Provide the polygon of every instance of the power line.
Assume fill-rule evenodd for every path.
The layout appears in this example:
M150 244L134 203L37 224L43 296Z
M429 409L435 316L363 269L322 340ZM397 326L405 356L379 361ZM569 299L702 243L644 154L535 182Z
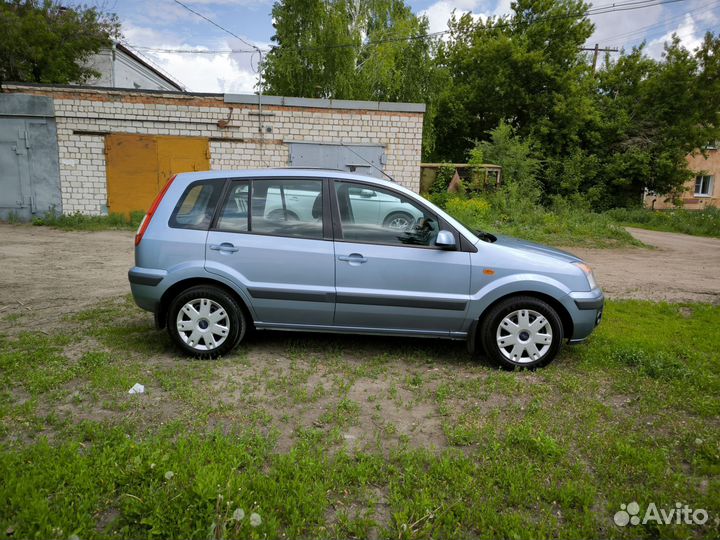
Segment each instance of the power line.
M203 19L224 32L234 37L255 50L256 51L237 51L240 52L252 52L259 51L259 48L255 45L247 41L235 33L220 25L211 19L207 17L201 13L193 9L185 4L179 0L174 0L175 3L181 6L190 12Z
M588 17L618 11L627 11L686 1L687 0L637 0L634 1L601 6L587 10L585 13L576 13L543 17L539 17L531 22L550 21L554 20L571 19L581 17ZM387 43L403 41L422 40L447 34L452 30L445 30L436 32L414 36L399 37L382 39L366 43L366 47ZM311 47L290 47L292 51L319 50L356 47L356 43L347 43L343 44ZM515 23L511 20L505 20L483 28L484 31L487 31L510 27ZM281 46L272 49L282 48Z
M181 48L160 48L134 45L133 49L143 50L151 52L162 53L198 54L255 54L257 50L237 50L227 49L219 50L203 49Z
M649 35L657 32L651 32L646 35L643 35L649 30L662 28L661 32L666 32L665 28L668 24L677 20L683 19L687 16L698 11L710 9L720 4L720 1L717 1L704 4L694 9L665 19L665 20L642 27L636 29L631 31L611 36L605 39L608 41L613 41L618 39L627 40L636 36L642 36L643 40L651 36ZM636 39L632 39L627 43L632 43Z
M578 13L540 17L531 22L549 21L594 16L615 12L635 10L686 1L687 0L636 0L628 2L609 4L589 9L584 14ZM221 26L202 14L187 6L178 0L172 0L191 12L209 22L218 28L253 48L254 50L231 49L217 50L174 49L168 48L134 47L144 50L163 53L198 54L225 54L267 52L278 49L282 50L282 46L276 46L269 49L262 49L246 41L233 32ZM441 36L450 33L451 29L411 36L398 36L381 39L363 44L368 47L389 43L407 41L423 40ZM357 47L357 43L345 43L333 45L300 47L287 47L294 51L308 51ZM483 28L484 31L506 28L514 24L510 19Z

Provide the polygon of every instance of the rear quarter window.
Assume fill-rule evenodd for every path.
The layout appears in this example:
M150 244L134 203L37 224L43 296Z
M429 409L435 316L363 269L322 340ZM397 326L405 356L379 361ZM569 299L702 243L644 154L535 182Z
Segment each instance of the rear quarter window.
M186 229L208 230L212 220L225 183L221 181L200 181L188 186L176 205L169 222L170 227Z

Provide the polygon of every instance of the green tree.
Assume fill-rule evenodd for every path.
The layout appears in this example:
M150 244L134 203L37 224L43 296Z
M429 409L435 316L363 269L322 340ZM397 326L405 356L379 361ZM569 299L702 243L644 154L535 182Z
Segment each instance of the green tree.
M98 73L82 64L86 59L101 48L110 45L112 38L119 35L119 24L116 15L103 13L93 7L67 8L51 0L0 0L0 85L4 81L51 83L82 82Z
M616 61L607 60L596 75L591 72L587 56L580 50L594 29L586 17L588 6L579 0L519 0L513 3L513 14L505 18L477 20L467 15L450 20L450 39L439 47L437 62L445 70L450 81L436 98L437 108L434 123L436 141L432 160L463 160L476 140L489 141L494 128L507 123L517 137L533 141L533 154L543 164L537 171L546 202L554 195L584 197L597 209L639 204L644 188L671 193L691 177L685 156L712 141L720 139L720 41L710 33L696 51L687 51L675 37L659 61L646 57L643 47L621 53ZM482 147L487 161L493 162L492 154Z
M596 96L601 123L597 133L600 144L586 150L599 164L598 174L586 189L599 207L612 207L639 203L644 188L663 193L671 193L692 177L693 172L688 169L686 155L700 150L710 142L720 138L720 83L719 70L720 40L708 33L700 47L693 53L684 48L676 36L667 44L662 59L657 61L644 57L642 46L622 56L599 74L599 88Z
M434 114L433 99L441 85L443 71L436 68L433 60L436 41L427 37L428 23L426 18L415 16L403 0L278 0L272 10L275 32L272 40L275 44L263 63L264 92L271 94L304 97L413 102L425 102L429 106L425 117L424 146L431 148L435 139L432 121Z
M435 126L438 140L434 152L436 158L462 160L475 139L484 137L502 121L509 123L523 137L532 136L544 146L567 148L578 141L578 128L589 120L592 110L592 93L587 91L592 84L590 70L579 50L592 33L594 26L584 17L588 6L579 0L519 0L513 3L513 14L508 17L475 20L469 15L451 19L449 40L440 46L437 59L440 66L447 70L450 80L439 97Z
M432 41L423 38L427 32L427 19L416 17L403 1L390 0L282 0L275 3L272 11L275 33L272 39L274 45L264 62L264 77L265 91L274 94L304 97L406 101L425 99L431 90L428 82L433 80Z

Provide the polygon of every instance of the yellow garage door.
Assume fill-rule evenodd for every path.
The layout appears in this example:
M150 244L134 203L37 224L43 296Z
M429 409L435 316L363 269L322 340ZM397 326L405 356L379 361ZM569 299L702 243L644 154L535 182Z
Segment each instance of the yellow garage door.
M147 211L154 198L171 176L177 173L209 169L209 151L208 140L203 138L172 137L124 134L111 134L106 137L106 159L108 202L109 212L127 214L133 211Z

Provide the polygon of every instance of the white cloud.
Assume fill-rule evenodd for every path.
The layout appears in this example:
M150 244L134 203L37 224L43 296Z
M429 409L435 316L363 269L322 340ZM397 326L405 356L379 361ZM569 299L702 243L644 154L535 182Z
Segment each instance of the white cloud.
M690 14L686 14L682 22L678 26L661 37L651 41L647 44L646 52L650 57L658 59L661 57L664 50L664 44L671 41L673 33L677 34L681 40L684 47L691 51L702 43L702 34L696 24L695 20Z
M233 6L241 6L246 7L251 6L272 4L273 0L192 0L192 4L218 5Z
M156 53L157 61L163 69L183 83L189 91L204 92L237 93L252 93L257 80L257 75L248 69L244 69L239 66L242 60L236 57L249 55L213 54Z
M481 0L439 0L426 9L422 11L418 14L427 16L429 23L429 32L438 32L448 30L448 22L454 11L457 18L465 13L469 13L476 19L483 17L505 15L511 12L511 0L498 0L493 9L490 9L487 1Z
M226 93L253 93L257 82L257 55L242 53L184 53L166 52L138 49L137 52L150 59L167 73L185 86L188 91ZM212 49L206 47L189 44L183 40L183 36L166 30L160 31L151 28L127 24L123 28L125 39L132 46L160 49L191 49L201 51L216 50L245 50L249 47L238 40L233 39L218 42L217 47ZM268 47L266 43L255 43L262 48Z
M429 32L433 33L447 30L448 21L451 17L454 10L456 14L459 17L462 13L470 11L461 9L453 2L446 0L441 0L431 5L428 9L420 11L420 15L424 15L428 18L429 28Z

